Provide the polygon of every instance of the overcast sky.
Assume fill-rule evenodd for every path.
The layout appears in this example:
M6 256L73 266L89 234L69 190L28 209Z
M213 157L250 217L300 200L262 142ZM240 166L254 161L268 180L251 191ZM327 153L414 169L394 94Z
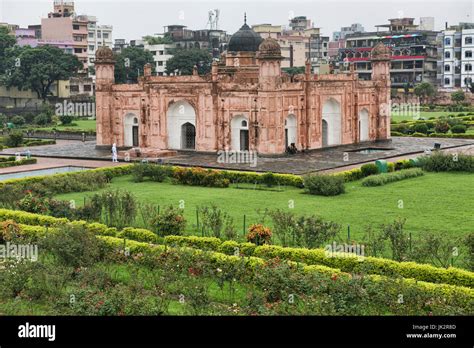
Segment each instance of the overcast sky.
M291 1L273 0L244 0L196 1L136 0L122 1L106 0L75 0L76 13L98 16L99 24L113 25L113 38L138 39L145 35L163 32L163 26L171 24L182 24L191 29L205 29L209 10L219 8L220 14L219 28L232 33L239 29L243 22L243 14L247 11L247 21L249 25L264 23L287 25L289 17L303 15L313 20L314 26L322 28L322 35L330 36L342 26L348 26L352 23L361 23L367 31L375 30L374 25L386 23L388 18L407 17L415 17L417 24L422 16L435 18L435 29L442 30L446 21L451 25L460 22L473 22L474 0L440 0L436 1L418 0L411 1L351 0L295 0ZM48 12L52 11L53 0L0 0L0 21L25 27L29 24L39 24L42 17L46 17Z

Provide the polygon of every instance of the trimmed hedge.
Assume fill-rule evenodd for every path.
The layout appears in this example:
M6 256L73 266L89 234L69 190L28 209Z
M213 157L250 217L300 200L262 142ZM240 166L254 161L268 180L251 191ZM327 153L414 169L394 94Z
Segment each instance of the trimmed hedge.
M314 174L304 176L304 185L307 192L314 195L333 196L341 194L345 192L344 178L340 176L328 175Z
M380 286L385 291L390 291L387 294L387 301L392 301L400 295L400 284L402 283L410 294L417 293L425 297L438 299L449 306L454 306L468 313L472 313L474 294L474 290L466 287L443 284L435 284L413 279L395 279L379 275L370 275L365 277L376 286ZM251 271L254 271L256 267L265 265L265 260L259 257L252 256L246 257L241 257L233 255L228 255L214 251L208 251L197 249L190 249L185 247L187 251L191 251L197 255L204 255L209 261L213 267L226 269L227 267L241 265L243 261L246 268ZM98 237L110 247L118 249L129 248L129 252L148 253L164 252L168 250L165 245L153 245L132 241L126 241L112 237ZM309 275L314 274L335 277L344 277L348 278L353 277L349 273L324 265L312 265L300 264L304 273ZM288 262L296 266L295 262Z
M390 277L378 275L369 275L364 278L371 283L371 287L375 286L375 291L383 291L386 296L382 296L384 303L392 303L400 294L404 295L419 296L426 299L440 301L449 306L455 307L463 313L472 313L474 294L474 290L463 286L429 283L412 279L399 278L395 279ZM127 250L132 254L147 254L166 253L169 249L178 252L182 251L205 257L209 262L211 267L225 269L229 267L242 266L248 271L250 276L254 276L256 268L265 266L266 261L258 255L269 257L281 257L277 251L279 247L265 246L255 248L254 256L244 256L229 255L219 252L196 249L188 247L174 248L164 245L158 245L107 236L96 236L109 251ZM341 278L352 278L351 274L340 269L318 264L313 265L301 264L287 259L289 264L295 266L295 271L301 270L307 275L320 275ZM23 234L38 238L49 232L56 233L57 229L47 229L41 226L21 226ZM333 258L337 261L342 258ZM366 271L365 266L361 270ZM170 237L166 238L177 241ZM415 265L419 267L424 265Z
M283 259L305 263L311 265L317 264L340 269L346 272L358 272L362 270L370 274L374 274L390 276L396 275L408 278L412 278L428 282L452 284L453 285L460 285L474 288L474 273L462 269L451 267L447 269L439 268L426 264L420 264L412 262L399 262L383 258L369 257L364 257L362 261L355 257L333 257L327 256L324 249L289 248L272 245L257 246L250 243L239 243L234 241L218 242L217 238L190 237L184 236L168 236L163 240L166 244L200 248L210 250L219 251L228 254L241 254L247 256L256 256L264 258L272 258L279 257Z
M277 257L296 262L301 262L310 265L321 265L340 269L346 272L357 272L363 270L369 274L390 275L397 275L407 278L412 278L428 282L452 284L474 288L474 273L462 269L451 267L447 269L435 267L431 265L411 262L398 262L384 258L366 257L361 261L356 257L333 257L327 256L324 249L289 248L271 245L257 246L251 243L239 243L235 241L223 241L217 238L211 237L183 236L167 236L162 239L145 229L126 228L120 233L115 229L99 223L88 223L84 221L72 221L73 225L81 225L99 235L126 238L148 242L162 243L173 246L188 247L216 251L231 255L256 256L266 258L273 258ZM66 218L58 218L19 211L0 209L0 221L13 220L20 224L58 227L69 222Z
M11 161L4 161L0 162L0 168L4 168L8 167L24 165L29 164L35 164L37 163L37 159L35 158L24 158L16 162L16 160L15 159Z
M418 158L419 164L424 170L432 172L474 172L474 156L462 154L445 153L437 151L428 156L423 156Z
M396 172L386 173L370 176L362 180L362 185L368 187L378 186L382 186L392 182L394 182L407 179L424 175L423 169L418 168L411 168L413 169L408 169Z

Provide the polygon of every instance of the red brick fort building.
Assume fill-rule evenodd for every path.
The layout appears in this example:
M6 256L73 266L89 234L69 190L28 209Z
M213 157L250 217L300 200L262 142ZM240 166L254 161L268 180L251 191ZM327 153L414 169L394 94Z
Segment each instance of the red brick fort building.
M139 148L142 153L158 154L170 150L191 150L207 152L252 150L264 155L282 154L293 142L298 150L309 150L332 146L387 139L390 137L390 49L381 43L374 47L371 53L372 75L369 81L359 80L355 72L320 75L312 74L308 63L304 74L291 77L281 71L280 64L282 58L279 44L272 38L263 39L245 23L230 39L227 50L220 61L212 63L211 74L199 77L196 70L192 76L151 76L151 65L145 65L144 73L137 84L114 84L114 55L108 47L101 47L96 54L96 93L97 147L109 147L115 142L119 148Z

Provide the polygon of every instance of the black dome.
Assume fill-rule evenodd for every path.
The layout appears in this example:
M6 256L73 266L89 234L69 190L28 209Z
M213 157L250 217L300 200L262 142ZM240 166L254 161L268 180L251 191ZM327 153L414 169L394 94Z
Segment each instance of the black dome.
M245 51L256 52L260 44L263 40L260 35L255 32L245 23L230 39L228 46L228 51L238 52L239 51Z

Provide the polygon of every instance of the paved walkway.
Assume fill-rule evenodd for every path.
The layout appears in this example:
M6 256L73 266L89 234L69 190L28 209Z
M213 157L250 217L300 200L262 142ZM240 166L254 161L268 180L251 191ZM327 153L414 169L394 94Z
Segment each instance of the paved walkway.
M177 156L162 159L164 163L179 165L266 172L269 171L283 173L303 174L317 171L332 172L345 170L358 167L363 163L370 162L380 159L386 159L395 160L419 156L427 149L432 149L435 143L440 143L442 149L452 151L466 151L474 154L474 139L424 138L395 137L389 141L347 145L331 148L320 149L294 155L273 157L266 157L258 156L256 166L248 163L219 163L217 153L179 152ZM95 148L95 142L67 141L61 140L55 145L48 145L29 148L33 156L38 158L38 164L0 169L0 173L13 172L62 166L83 166L92 168L116 165L111 162L111 153L107 150L99 150ZM27 148L17 148L15 149L5 149L0 155L13 154L19 151L23 152ZM359 152L369 148L378 150L367 153Z

